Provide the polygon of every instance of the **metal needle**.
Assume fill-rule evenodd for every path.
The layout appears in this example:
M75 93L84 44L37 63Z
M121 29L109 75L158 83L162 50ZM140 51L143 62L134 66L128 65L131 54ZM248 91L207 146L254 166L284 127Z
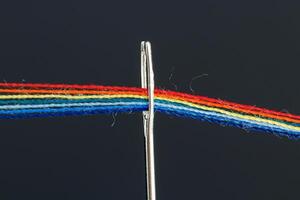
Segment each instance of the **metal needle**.
M145 142L146 164L146 168L147 190L147 200L156 200L156 193L155 170L155 164L154 141L154 136L153 132L154 120L154 77L152 59L151 46L150 42L144 41L141 44L141 84L142 88L146 88L148 95L148 111L143 111L143 120L144 130Z

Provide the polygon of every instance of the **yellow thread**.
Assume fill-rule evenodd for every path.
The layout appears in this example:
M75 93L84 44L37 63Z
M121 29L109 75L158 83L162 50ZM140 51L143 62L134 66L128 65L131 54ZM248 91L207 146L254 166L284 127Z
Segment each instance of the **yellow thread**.
M39 99L50 98L69 99L92 99L111 98L127 98L125 97L132 98L136 98L145 99L146 97L147 96L133 95L93 95L60 95L52 94L48 94L46 95L0 95L0 99Z

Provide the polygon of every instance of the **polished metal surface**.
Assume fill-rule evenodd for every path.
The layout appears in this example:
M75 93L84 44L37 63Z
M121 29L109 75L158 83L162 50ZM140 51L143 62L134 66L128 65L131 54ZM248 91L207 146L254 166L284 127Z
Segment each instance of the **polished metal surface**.
M154 124L154 85L155 87L154 80L154 76L152 59L151 46L150 42L144 41L141 44L141 84L142 88L146 88L148 93L148 111L143 111L143 120L144 130L145 142L146 164L146 169L147 191L147 200L156 200L156 193L155 170L155 163L154 140L154 136L153 132Z

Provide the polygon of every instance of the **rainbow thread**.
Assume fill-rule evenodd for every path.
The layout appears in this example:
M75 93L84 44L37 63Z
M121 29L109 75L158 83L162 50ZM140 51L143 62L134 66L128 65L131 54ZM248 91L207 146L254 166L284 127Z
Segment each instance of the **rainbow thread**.
M39 117L79 115L88 115L104 113L134 112L147 110L148 106L147 99L147 91L141 88L88 85L45 84L13 83L0 83L0 119L9 119ZM290 138L300 138L300 116L266 109L253 106L239 104L211 98L164 90L155 89L155 110L170 115L189 118L242 128L248 130L260 131L289 137Z

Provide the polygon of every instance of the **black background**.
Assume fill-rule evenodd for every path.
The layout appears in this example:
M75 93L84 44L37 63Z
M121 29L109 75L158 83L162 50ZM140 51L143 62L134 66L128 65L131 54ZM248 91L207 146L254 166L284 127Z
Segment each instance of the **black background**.
M193 93L202 95L294 113L300 113L299 76L300 18L298 1L241 0L167 1L156 2L146 1L18 1L0 2L0 81L15 82L63 83L139 86L140 77L140 40L151 40L155 69L156 87L192 93L189 86L192 79L202 74L209 74L192 81ZM114 119L111 115L18 120L1 120L0 125L0 199L57 199L90 199L123 199L138 200L145 199L144 144L141 113L131 114L119 114ZM300 175L300 142L273 136L184 119L174 118L157 113L155 123L157 162L158 200L189 199L273 199L299 199Z

